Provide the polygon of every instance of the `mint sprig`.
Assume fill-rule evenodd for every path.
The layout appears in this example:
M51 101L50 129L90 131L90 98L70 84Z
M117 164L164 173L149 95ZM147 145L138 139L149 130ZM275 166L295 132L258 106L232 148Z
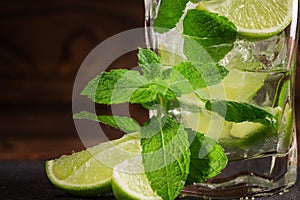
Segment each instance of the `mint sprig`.
M114 104L127 102L142 104L145 108L156 110L157 115L153 117L141 127L133 118L118 116L100 116L84 111L74 115L74 119L87 119L103 123L128 133L137 132L141 132L141 142L143 163L146 175L153 190L165 200L173 199L177 196L184 185L192 184L194 182L202 182L219 174L225 167L227 163L227 159L223 149L216 141L190 129L186 129L179 121L169 114L170 109L169 105L174 101L180 102L180 99L184 94L193 93L197 94L198 89L219 83L228 73L227 69L213 62L205 63L184 61L176 66L171 67L164 67L160 59L155 53L148 49L139 49L138 60L142 74L138 71L120 69L107 72L103 72L90 81L82 93L95 102L103 104ZM223 100L201 99L205 102L200 109L205 109L211 112L216 112L226 120L232 122L240 122L247 121L258 122L268 126L275 127L276 122L274 116L270 113L260 108L244 103Z
M228 70L222 66L216 63L211 63L207 64L201 63L197 63L193 64L189 62L183 62L172 68L165 69L162 64L160 58L152 51L145 49L140 49L138 55L138 62L144 75L139 72L134 70L120 69L104 72L97 76L89 82L81 94L86 96L96 103L109 105L114 104L118 104L126 102L140 104L146 104L150 102L157 103L158 97L162 98L164 100L171 100L175 98L192 92L197 89L205 87L209 85L214 85L220 82L228 74Z
M149 109L157 110L157 115L141 126L133 119L127 117L117 116L100 116L84 111L74 115L74 119L88 119L103 123L128 133L136 131L141 132L141 141L143 162L146 174L152 188L158 194L164 199L173 199L178 195L182 188L192 180L203 181L214 174L206 168L202 170L205 175L201 175L201 179L194 175L188 179L189 173L193 174L197 174L199 169L190 171L191 161L190 152L201 146L191 145L190 135L195 133L187 130L174 118L168 114L169 109L168 106L172 100L178 100L182 95L194 92L200 88L219 83L227 75L228 71L223 67L215 63L204 64L199 63L195 64L183 61L179 65L167 68L162 65L161 60L155 53L147 49L139 49L138 58L138 62L141 68L141 73L137 71L121 69L102 73L91 80L81 94L86 96L96 103L105 104L115 104L127 102L140 104ZM220 151L218 156L213 156L207 157L210 163L214 163L213 160L218 160L221 153L225 156L224 151ZM223 159L220 164L218 169L223 169L228 161ZM210 146L214 146L218 144L210 142ZM204 147L207 143L201 142ZM202 133L202 138L206 138ZM195 155L193 155L193 160L195 159Z
M193 93L200 98L201 104L185 106L196 107L198 111L204 110L217 113L229 122L242 122L246 121L257 122L276 129L276 118L270 113L260 108L249 104L230 101L212 99L207 95L200 94L199 89L218 84L228 75L229 70L217 63L231 50L236 39L237 31L235 25L226 18L204 10L190 9L184 16L184 11L189 0L161 0L159 4L154 3L153 11L156 18L154 22L154 30L158 33L164 33L175 27L182 17L183 28L182 33L184 41L183 52L186 59L174 66L164 66L159 56L151 50L140 48L138 54L138 63L140 70L133 70L119 69L103 72L90 81L81 93L96 103L110 105L124 103L141 104L144 108L155 111L156 115L140 126L136 120L129 117L119 116L96 115L85 111L75 114L73 119L87 119L102 123L123 131L127 133L140 132L140 136L144 169L146 175L153 190L164 200L171 200L176 198L183 187L190 184L202 182L219 174L226 166L228 161L223 148L214 140L194 130L186 128L179 120L169 113L176 107L185 108L182 96ZM194 4L200 0L190 0ZM281 105L284 100L281 94ZM282 95L287 91L283 90Z

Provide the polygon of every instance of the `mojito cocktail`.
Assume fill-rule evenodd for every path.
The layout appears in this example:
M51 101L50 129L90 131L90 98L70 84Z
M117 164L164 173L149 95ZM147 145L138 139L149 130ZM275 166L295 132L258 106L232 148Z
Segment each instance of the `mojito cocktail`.
M153 48L162 59L163 64L167 67L176 65L183 61L187 61L198 67L201 77L198 83L203 85L196 92L182 96L179 101L172 102L167 106L172 109L169 113L186 126L217 140L225 150L229 163L222 173L204 183L197 183L184 189L182 193L194 196L207 196L221 198L251 196L264 193L271 193L276 190L291 186L296 180L296 168L297 152L294 122L294 90L295 68L295 51L297 42L297 20L298 0L189 0L145 0L147 32L146 36L148 47Z

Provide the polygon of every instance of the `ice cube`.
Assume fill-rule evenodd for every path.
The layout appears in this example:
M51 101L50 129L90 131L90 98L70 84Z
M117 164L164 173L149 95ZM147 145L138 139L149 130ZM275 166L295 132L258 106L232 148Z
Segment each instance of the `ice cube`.
M233 48L220 62L221 65L228 66L236 68L243 70L260 70L277 69L281 69L285 66L286 62L287 45L285 38L285 33L283 32L279 34L272 37L254 41L243 39L238 39L234 44Z
M264 40L259 41L252 43L254 44L253 49L253 53L260 61L260 62L264 64L267 69L281 68L285 66L286 61L287 49L287 45L286 41L285 34L283 31L282 33Z

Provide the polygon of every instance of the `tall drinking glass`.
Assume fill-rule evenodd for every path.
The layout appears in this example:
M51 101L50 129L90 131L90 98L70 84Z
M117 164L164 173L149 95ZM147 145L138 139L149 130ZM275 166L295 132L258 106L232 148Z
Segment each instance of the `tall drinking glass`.
M224 148L229 161L227 167L218 175L202 183L195 183L190 186L186 186L182 191L182 195L201 197L223 198L237 198L272 194L290 187L295 183L297 175L297 149L295 121L295 104L294 100L295 86L295 66L297 39L298 0L180 0L145 0L145 9L146 40L149 48L153 48L161 57L163 64L167 67L172 67L182 61L192 62L200 66L199 69L205 82L195 93L182 96L179 104L171 104L171 113L186 126L217 140ZM211 80L211 74L215 74L217 70L220 81ZM212 64L211 69L201 71L201 66ZM204 103L208 100L214 103L209 106Z

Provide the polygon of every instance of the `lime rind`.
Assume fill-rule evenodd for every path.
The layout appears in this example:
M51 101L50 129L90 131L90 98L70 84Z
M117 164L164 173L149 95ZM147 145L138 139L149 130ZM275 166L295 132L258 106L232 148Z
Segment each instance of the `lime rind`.
M238 32L240 35L252 38L260 38L269 37L277 34L283 31L290 23L292 19L292 10L293 0L280 0L276 1L264 0L244 0L240 1L232 0L224 0L222 1L218 0L212 1L200 1L196 9L204 9L218 14L226 17L232 21L236 25Z
M126 160L123 162L115 166L113 170L112 183L113 193L116 199L121 200L162 200L152 189L147 178L143 168L142 159L141 155L135 157L131 159Z
M100 196L112 192L112 188L111 184L113 167L117 164L129 158L136 156L141 151L137 132L133 134L128 134L117 140L102 143L94 147L88 149L84 151L78 152L68 156L62 156L61 158L46 161L45 165L46 173L49 179L54 185L68 193L79 196ZM110 152L117 155L108 156L104 154ZM124 151L124 154L119 152Z
M57 187L69 193L70 194L78 196L99 196L112 192L111 183L111 178L108 178L92 184L88 184L84 185L80 184L71 184L64 180L57 179L53 173L52 168L55 161L53 160L49 160L51 161L46 161L46 173L50 181Z

